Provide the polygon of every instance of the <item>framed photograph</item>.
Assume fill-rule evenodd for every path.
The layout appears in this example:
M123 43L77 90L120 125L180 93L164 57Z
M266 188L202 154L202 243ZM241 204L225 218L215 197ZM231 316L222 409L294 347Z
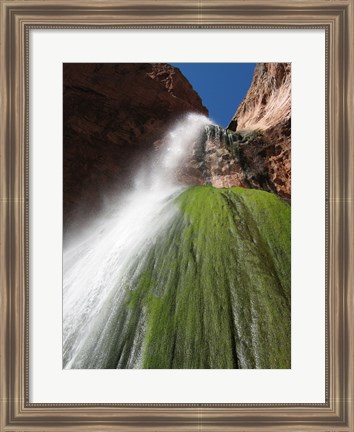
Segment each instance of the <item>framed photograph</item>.
M31 430L198 431L290 430L349 431L354 430L353 375L353 147L353 25L354 5L352 0L282 1L142 1L1 1L1 334L1 431Z

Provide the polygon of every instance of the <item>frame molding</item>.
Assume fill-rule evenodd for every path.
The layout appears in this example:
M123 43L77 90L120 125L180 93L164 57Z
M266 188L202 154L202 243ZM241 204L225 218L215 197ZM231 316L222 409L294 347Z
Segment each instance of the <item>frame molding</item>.
M352 268L354 239L353 230L354 216L354 148L352 124L354 113L353 83L354 13L354 0L220 0L176 0L172 3L167 0L157 0L149 4L144 0L50 0L0 0L1 45L0 58L0 122L0 262L2 270L0 277L1 296L0 301L0 431L54 431L105 430L124 431L130 430L163 431L245 431L273 430L350 432L354 430L354 318L353 295L354 277ZM28 315L29 293L28 287L29 235L28 217L29 207L28 176L29 120L28 33L31 28L226 28L325 28L327 36L327 75L326 80L327 132L327 171L326 176L327 240L327 401L323 404L126 404L29 404L28 399L29 374L28 365Z

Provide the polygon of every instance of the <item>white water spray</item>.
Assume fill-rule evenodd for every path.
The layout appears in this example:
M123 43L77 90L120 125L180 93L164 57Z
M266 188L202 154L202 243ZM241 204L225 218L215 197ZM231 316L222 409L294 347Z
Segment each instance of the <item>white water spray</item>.
M138 172L135 179L135 187L133 191L109 207L76 238L73 238L64 245L63 260L63 349L64 368L84 368L88 357L94 359L91 363L97 368L103 367L108 355L102 330L108 327L116 318L114 313L123 298L133 274L138 274L144 263L147 251L173 219L177 210L174 204L175 197L186 187L176 181L175 174L177 170L191 151L194 144L210 120L203 116L191 113L183 121L179 122L165 138L163 148L152 157L150 163ZM128 364L130 368L141 368L142 352L142 342L145 322L142 314L140 327L141 333L136 335Z

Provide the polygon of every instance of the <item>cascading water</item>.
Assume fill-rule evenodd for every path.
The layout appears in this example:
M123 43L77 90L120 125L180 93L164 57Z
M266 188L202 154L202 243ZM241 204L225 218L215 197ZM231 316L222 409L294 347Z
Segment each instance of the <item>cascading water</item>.
M63 362L66 369L159 368L167 369L248 368L289 368L291 363L290 226L290 206L271 193L250 188L233 187L234 183L225 184L226 177L242 178L246 165L242 163L242 150L248 145L241 136L214 125L205 117L193 114L186 117L164 138L162 147L136 174L134 191L110 201L103 212L81 232L66 237L64 246L63 309ZM204 185L188 187L179 182L177 178ZM215 184L221 177L223 184Z
M176 171L188 154L210 120L200 115L190 114L182 121L166 136L162 150L155 154L150 163L137 173L134 190L110 206L78 236L65 242L63 256L63 359L65 368L92 368L119 367L137 368L141 367L146 327L146 310L143 310L135 323L139 331L130 334L131 329L124 325L130 310L122 310L122 302L128 291L132 290L146 262L148 256L147 252L170 224L174 218L177 210L175 203L176 196L182 192L185 187L177 182L175 176ZM130 340L129 354L127 345L120 346L116 339L116 328L121 328L122 340Z

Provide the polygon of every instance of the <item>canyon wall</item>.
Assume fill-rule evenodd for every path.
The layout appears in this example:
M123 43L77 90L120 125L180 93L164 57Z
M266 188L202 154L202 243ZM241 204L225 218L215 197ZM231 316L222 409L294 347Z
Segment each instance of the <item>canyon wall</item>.
M279 196L290 198L291 194L291 63L258 63L255 69L253 80L249 90L245 98L238 108L228 127L232 130L236 130L245 136L251 132L263 135L264 148L260 149L264 154L264 167ZM255 147L253 154L258 158L259 154Z
M107 193L111 187L123 189L129 187L131 180L130 176L147 156L148 152L175 119L187 112L197 112L208 116L208 111L203 105L201 99L179 70L167 64L73 64L65 63L63 69L63 182L64 224L74 216L92 213L100 207L103 192Z

